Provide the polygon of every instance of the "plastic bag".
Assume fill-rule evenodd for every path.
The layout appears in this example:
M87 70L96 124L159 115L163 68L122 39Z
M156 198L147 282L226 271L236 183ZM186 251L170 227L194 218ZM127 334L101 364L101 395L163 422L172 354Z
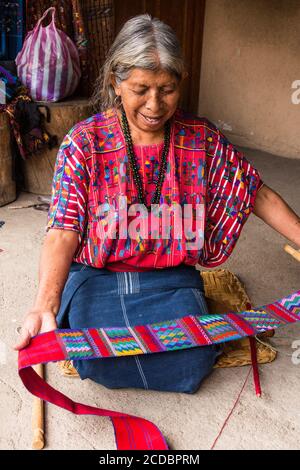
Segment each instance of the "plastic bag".
M34 29L27 34L22 49L17 56L15 61L19 78L24 85L28 87L30 93L33 99L37 101L58 101L73 94L78 85L81 76L79 55L76 47L72 40L62 31L56 28L55 23L55 7L50 7L43 15L37 23ZM52 14L52 20L49 25L44 27L41 23L50 11Z

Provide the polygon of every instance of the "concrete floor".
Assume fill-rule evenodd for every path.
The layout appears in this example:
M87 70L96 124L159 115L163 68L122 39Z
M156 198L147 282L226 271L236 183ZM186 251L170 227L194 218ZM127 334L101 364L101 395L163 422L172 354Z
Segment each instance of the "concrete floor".
M37 274L39 253L46 222L46 213L31 209L9 210L10 205L0 208L0 219L6 222L0 231L0 263L1 269L0 292L1 311L3 320L0 326L0 385L0 449L29 449L31 445L31 419L32 397L23 386L17 374L17 354L10 348L16 338L15 331L27 309L31 307L37 286ZM62 377L56 364L49 364L47 368L47 378L50 383L77 401L148 418L158 425L173 449L209 449L217 436L242 387L249 367L215 370L196 395L190 395L129 389L116 391L109 390L90 381ZM300 376L300 365L294 365L291 359L293 339L300 340L300 324L280 329L275 340L280 350L277 361L260 367L263 396L259 399L254 395L251 375L236 408L216 445L215 449L300 449L300 413L299 406ZM220 267L232 270L245 284L249 295L255 306L266 304L299 289L300 279L300 264L283 251L286 240L252 214L244 228L238 243L229 261ZM77 416L51 405L46 405L46 431L47 449L103 449L115 449L113 429L108 418ZM282 195L294 210L300 214L300 195L299 191L300 161L281 158L261 152L244 149L248 158L261 172L264 181ZM18 204L37 200L36 196L24 193L18 198Z

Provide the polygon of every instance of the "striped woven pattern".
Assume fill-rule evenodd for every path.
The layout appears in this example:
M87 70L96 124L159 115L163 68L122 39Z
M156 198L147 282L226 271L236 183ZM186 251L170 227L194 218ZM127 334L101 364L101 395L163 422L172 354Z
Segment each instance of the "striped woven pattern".
M143 354L167 351L171 351L239 339L248 336L252 336L265 331L275 329L288 323L300 321L300 290L272 304L239 312L230 312L226 314L199 316L188 315L178 319L145 325L139 325L133 327L93 328L78 330L56 330L56 335L65 357L69 359L84 359Z

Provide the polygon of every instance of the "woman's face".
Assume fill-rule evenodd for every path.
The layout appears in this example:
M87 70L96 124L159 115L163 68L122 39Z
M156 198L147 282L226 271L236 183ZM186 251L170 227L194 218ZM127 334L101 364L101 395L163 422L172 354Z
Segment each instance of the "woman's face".
M174 76L163 70L155 72L138 68L134 68L128 79L121 82L119 86L114 86L115 92L121 99L130 127L136 134L141 136L146 133L150 136L161 135L165 124L168 119L172 117L177 107L180 94L180 82Z

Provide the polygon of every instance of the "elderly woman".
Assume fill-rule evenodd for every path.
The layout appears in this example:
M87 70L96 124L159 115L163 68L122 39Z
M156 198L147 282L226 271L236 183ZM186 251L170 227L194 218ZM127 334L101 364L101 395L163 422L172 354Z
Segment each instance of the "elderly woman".
M252 212L300 248L300 219L279 195L262 182L259 173L213 124L206 119L186 114L178 108L181 87L186 74L178 40L170 27L148 15L140 15L128 21L118 35L109 52L95 91L96 114L74 126L65 137L58 152L46 235L40 262L39 288L34 306L27 314L22 329L22 336L16 350L25 347L33 335L60 327L78 328L119 326L122 346L126 349L126 340L120 328L157 322L162 335L178 346L183 340L164 328L164 321L190 315L208 315L202 278L195 265L211 268L225 262L233 250L246 220ZM217 346L213 346L90 361L73 360L82 379L89 378L109 388L131 387L165 391L194 393L212 369L219 351Z

